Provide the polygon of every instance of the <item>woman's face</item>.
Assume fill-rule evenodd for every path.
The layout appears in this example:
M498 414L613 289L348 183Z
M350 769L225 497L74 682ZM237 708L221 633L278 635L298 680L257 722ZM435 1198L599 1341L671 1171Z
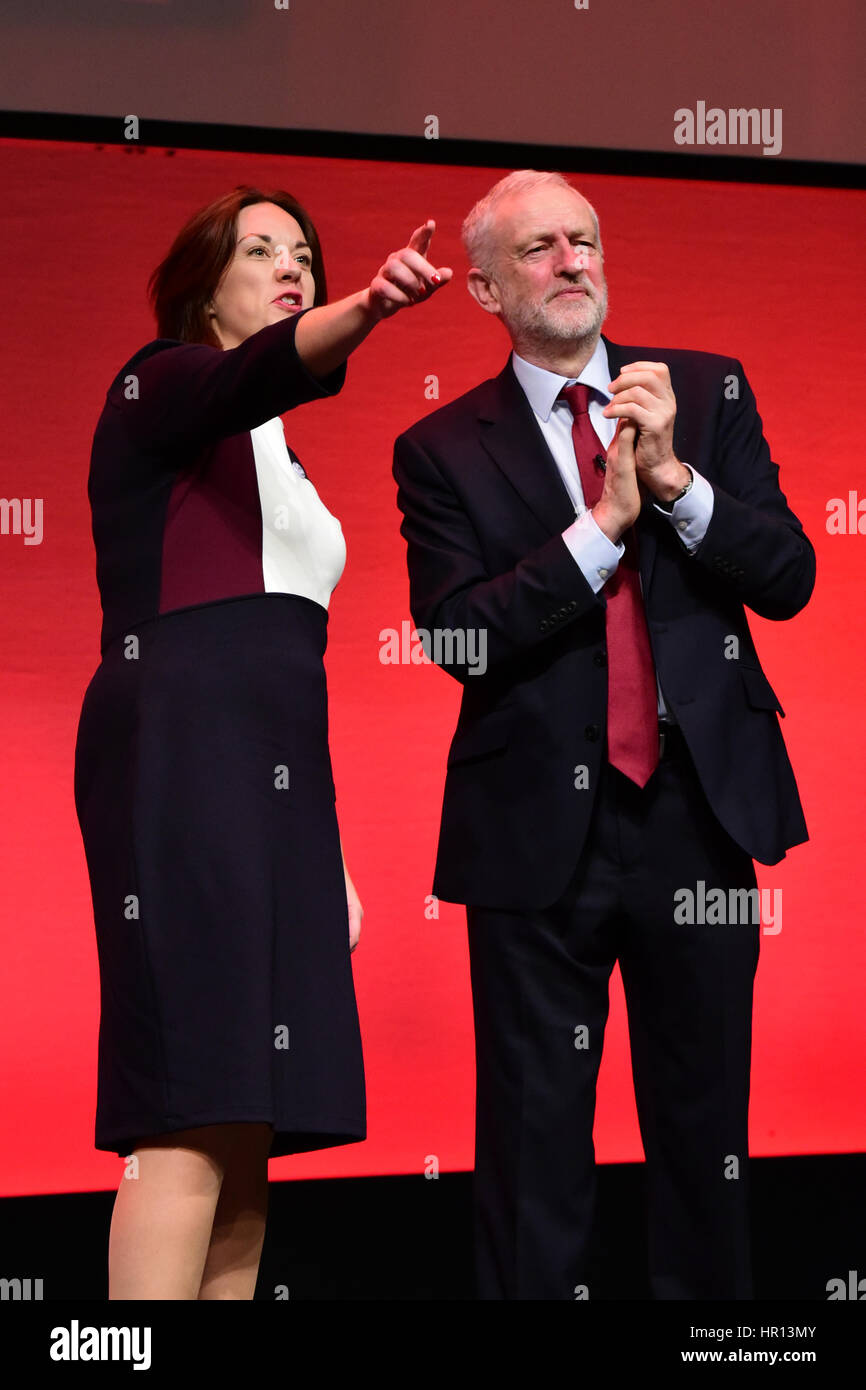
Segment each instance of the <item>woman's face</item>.
M312 252L297 221L275 203L263 202L242 208L238 215L234 256L225 269L211 303L211 324L223 348L232 349L254 333L286 316L313 305L315 285L311 270Z

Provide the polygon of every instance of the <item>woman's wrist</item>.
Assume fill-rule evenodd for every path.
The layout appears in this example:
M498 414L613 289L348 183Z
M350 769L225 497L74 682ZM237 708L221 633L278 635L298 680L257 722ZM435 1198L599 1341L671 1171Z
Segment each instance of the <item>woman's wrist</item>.
M335 370L364 339L379 320L370 302L369 289L331 303L306 310L299 318L295 332L295 345L299 355L309 370L316 376L325 377Z

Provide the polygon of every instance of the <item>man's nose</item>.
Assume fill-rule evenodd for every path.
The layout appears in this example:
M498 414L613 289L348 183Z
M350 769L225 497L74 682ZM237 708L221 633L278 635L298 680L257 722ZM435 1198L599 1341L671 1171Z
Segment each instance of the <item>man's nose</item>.
M579 274L586 269L586 262L579 249L568 244L559 249L554 261L554 270L556 274L573 276Z

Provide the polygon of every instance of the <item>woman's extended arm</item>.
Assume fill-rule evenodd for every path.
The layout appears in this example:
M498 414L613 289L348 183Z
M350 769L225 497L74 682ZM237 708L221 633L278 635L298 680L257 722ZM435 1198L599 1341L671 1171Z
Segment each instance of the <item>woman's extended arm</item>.
M155 342L134 356L116 377L108 393L108 404L116 409L140 445L157 452L166 468L219 438L249 430L273 417L308 401L338 392L345 376L345 359L380 320L431 296L433 290L451 278L450 268L435 269L424 257L436 224L430 219L413 233L408 246L391 254L366 289L331 304L308 309L263 328L232 349L220 350L204 344Z
M367 288L331 304L307 310L298 321L295 339L297 352L309 370L318 377L325 377L335 370L360 343L380 320L429 297L437 288L450 280L453 271L447 267L436 268L425 258L435 227L435 222L429 218L426 223L415 229L407 245L389 256Z

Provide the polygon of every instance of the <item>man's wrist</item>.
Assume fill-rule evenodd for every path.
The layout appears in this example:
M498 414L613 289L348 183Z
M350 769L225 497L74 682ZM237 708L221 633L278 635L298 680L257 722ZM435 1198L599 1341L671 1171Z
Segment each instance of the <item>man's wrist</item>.
M613 544L617 545L621 543L621 536L626 527L621 520L613 517L610 511L600 499L590 510L590 515L598 528Z
M691 490L694 476L689 466L675 459L671 467L663 476L653 479L652 491L658 504L669 510L675 502Z

